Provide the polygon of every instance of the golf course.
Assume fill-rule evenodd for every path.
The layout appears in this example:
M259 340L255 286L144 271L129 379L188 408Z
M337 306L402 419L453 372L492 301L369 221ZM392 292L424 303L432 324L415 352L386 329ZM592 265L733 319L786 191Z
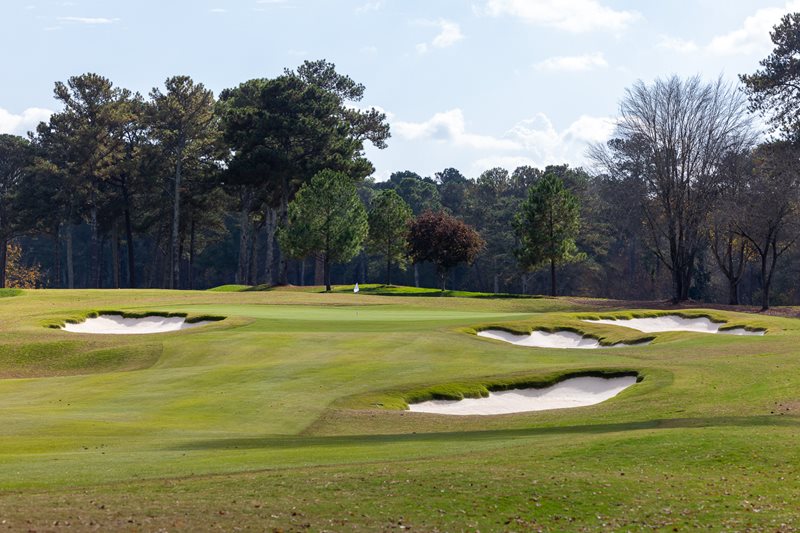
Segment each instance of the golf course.
M0 297L0 528L15 530L248 530L317 531L666 530L711 529L792 531L800 529L800 400L799 321L794 318L704 309L656 310L618 308L600 300L494 297L466 293L450 298L413 289L366 287L357 295L347 286L326 294L319 287L250 291L232 287L217 291L107 290L3 290ZM408 411L409 402L487 396L490 391L545 387L576 376L610 377L618 375L636 376L636 383L597 405L488 416L452 416ZM79 333L61 329L65 324L114 313L128 317L160 316L183 317L197 327L163 333L132 335ZM596 339L606 350L525 347L475 334L488 328L522 335L535 331L567 331ZM679 314L765 335L725 335L687 331L646 333L624 326L625 319Z

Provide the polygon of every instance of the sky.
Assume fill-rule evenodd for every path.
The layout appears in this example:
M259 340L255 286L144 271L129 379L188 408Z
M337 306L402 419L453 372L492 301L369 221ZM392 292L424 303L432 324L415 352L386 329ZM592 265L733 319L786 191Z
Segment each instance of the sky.
M171 76L186 73L216 93L252 78L273 77L308 60L325 59L367 88L360 107L378 107L388 115L392 136L386 149L366 148L378 181L387 179L393 171L410 170L426 177L451 166L472 179L488 168L564 164L587 167L586 147L611 137L620 99L637 79L649 83L658 77L700 75L711 81L720 76L736 84L738 74L754 72L772 48L768 33L786 12L800 11L800 0L275 0L0 0L0 133L24 134L59 108L53 97L54 83L89 71L104 75L120 86L145 94Z

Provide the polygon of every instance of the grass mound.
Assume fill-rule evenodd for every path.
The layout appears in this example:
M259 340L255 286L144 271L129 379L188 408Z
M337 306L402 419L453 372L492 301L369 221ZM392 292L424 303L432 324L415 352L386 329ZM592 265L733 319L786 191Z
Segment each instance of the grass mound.
M207 291L212 292L240 292L248 290L252 287L248 285L232 284L226 284L228 285L223 285L207 289Z
M9 297L19 296L19 295L23 294L23 290L14 288L0 288L0 298Z

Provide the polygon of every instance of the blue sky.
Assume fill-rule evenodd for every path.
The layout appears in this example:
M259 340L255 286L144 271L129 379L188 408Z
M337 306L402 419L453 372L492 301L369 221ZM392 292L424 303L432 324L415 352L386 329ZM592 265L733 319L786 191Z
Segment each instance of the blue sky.
M86 72L99 72L120 86L144 93L174 74L188 74L217 92L251 78L275 76L307 59L325 58L368 88L362 105L380 107L391 117L392 137L386 150L367 149L379 180L400 169L427 175L454 166L470 178L495 165L513 170L517 165L584 164L587 143L603 141L610 135L619 100L633 82L673 74L719 76L735 81L737 74L753 72L771 49L768 32L785 12L800 11L800 0L672 0L668 1L580 0L170 0L106 1L94 0L3 0L0 4L0 70L0 132L23 134L58 107L52 97L53 82Z

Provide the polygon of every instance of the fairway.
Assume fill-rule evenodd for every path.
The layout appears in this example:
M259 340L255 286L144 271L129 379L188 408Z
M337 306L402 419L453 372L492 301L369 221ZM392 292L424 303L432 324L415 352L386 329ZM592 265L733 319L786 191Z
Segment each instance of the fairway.
M387 530L402 527L420 530L641 529L702 527L791 531L800 527L800 447L800 364L797 347L800 325L796 319L705 310L680 311L690 317L708 316L732 326L767 329L765 337L742 337L691 332L644 333L611 324L583 322L602 311L557 299L499 299L386 296L282 290L265 292L38 290L9 294L0 303L0 513L10 529L174 529ZM594 406L494 416L449 416L405 411L406 401L479 394L517 384L543 384L586 374L636 373L641 380L609 400ZM188 330L146 335L91 335L46 327L103 310L135 313L156 312L227 318ZM475 335L476 331L498 327L517 333L568 328L609 344L652 340L652 344L585 350L517 346Z

